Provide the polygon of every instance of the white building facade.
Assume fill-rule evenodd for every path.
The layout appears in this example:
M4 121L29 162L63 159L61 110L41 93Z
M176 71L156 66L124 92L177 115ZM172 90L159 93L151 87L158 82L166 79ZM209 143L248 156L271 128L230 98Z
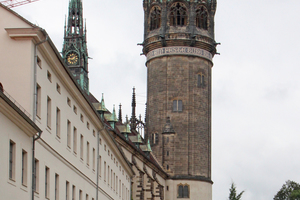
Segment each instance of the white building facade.
M134 173L124 154L103 124L97 113L68 70L55 47L45 31L29 22L11 10L0 4L0 19L5 19L0 21L0 50L1 54L0 65L0 80L6 93L13 97L29 114L32 123L26 124L32 130L27 132L20 128L20 123L8 117L7 111L1 110L0 131L2 148L4 148L0 155L4 161L0 166L1 172L0 193L5 195L5 199L47 199L86 200L119 199L130 200L131 181ZM26 166L27 176L21 176ZM33 142L33 137L38 138L40 129L41 137ZM1 107L10 107L1 102ZM34 160L32 151L33 147L35 151Z

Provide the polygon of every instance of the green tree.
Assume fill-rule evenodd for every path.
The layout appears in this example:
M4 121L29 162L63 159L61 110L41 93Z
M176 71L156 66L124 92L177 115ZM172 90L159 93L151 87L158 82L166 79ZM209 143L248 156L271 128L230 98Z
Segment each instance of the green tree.
M297 183L293 181L288 180L277 193L273 199L274 200L300 200L300 184Z
M229 196L229 200L240 200L244 192L245 191L243 191L237 195L236 187L234 183L233 184L232 182L231 187L229 190L230 191Z

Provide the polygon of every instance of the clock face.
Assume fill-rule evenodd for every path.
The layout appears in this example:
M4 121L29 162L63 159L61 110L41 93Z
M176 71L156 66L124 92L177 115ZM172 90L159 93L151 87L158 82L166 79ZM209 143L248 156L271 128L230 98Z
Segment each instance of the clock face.
M67 62L69 65L73 65L77 63L78 61L78 55L75 53L69 53L67 56Z

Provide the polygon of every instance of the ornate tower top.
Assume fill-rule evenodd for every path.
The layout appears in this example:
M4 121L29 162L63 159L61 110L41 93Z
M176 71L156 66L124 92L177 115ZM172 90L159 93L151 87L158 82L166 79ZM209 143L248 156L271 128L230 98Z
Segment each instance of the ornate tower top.
M175 51L167 47L193 47L204 50L206 52L194 52L195 56L200 53L210 61L216 53L216 43L214 39L214 17L216 9L216 0L144 0L145 23L144 32L143 52L147 57L148 62L151 59L160 55L160 51L152 51L163 47L162 51ZM192 48L185 48L180 51L193 51ZM192 54L190 52L186 54ZM151 54L147 53L151 52Z
M88 94L89 93L88 68L88 56L86 34L86 25L83 18L83 13L82 0L71 0L69 3L69 12L66 24L65 23L64 40L62 55L66 63L70 68L77 81L83 90Z

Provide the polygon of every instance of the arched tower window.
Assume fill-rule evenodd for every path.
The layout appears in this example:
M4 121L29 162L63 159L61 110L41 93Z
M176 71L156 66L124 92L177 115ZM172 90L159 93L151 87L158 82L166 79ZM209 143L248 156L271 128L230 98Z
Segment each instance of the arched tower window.
M208 13L205 7L203 6L199 7L196 11L196 26L201 29L207 30L208 28Z
M169 18L170 24L172 26L186 26L187 22L187 10L184 4L179 2L177 2L171 6Z
M150 31L160 28L161 24L161 12L160 8L156 6L155 8L154 6L154 10L153 8L150 14Z

